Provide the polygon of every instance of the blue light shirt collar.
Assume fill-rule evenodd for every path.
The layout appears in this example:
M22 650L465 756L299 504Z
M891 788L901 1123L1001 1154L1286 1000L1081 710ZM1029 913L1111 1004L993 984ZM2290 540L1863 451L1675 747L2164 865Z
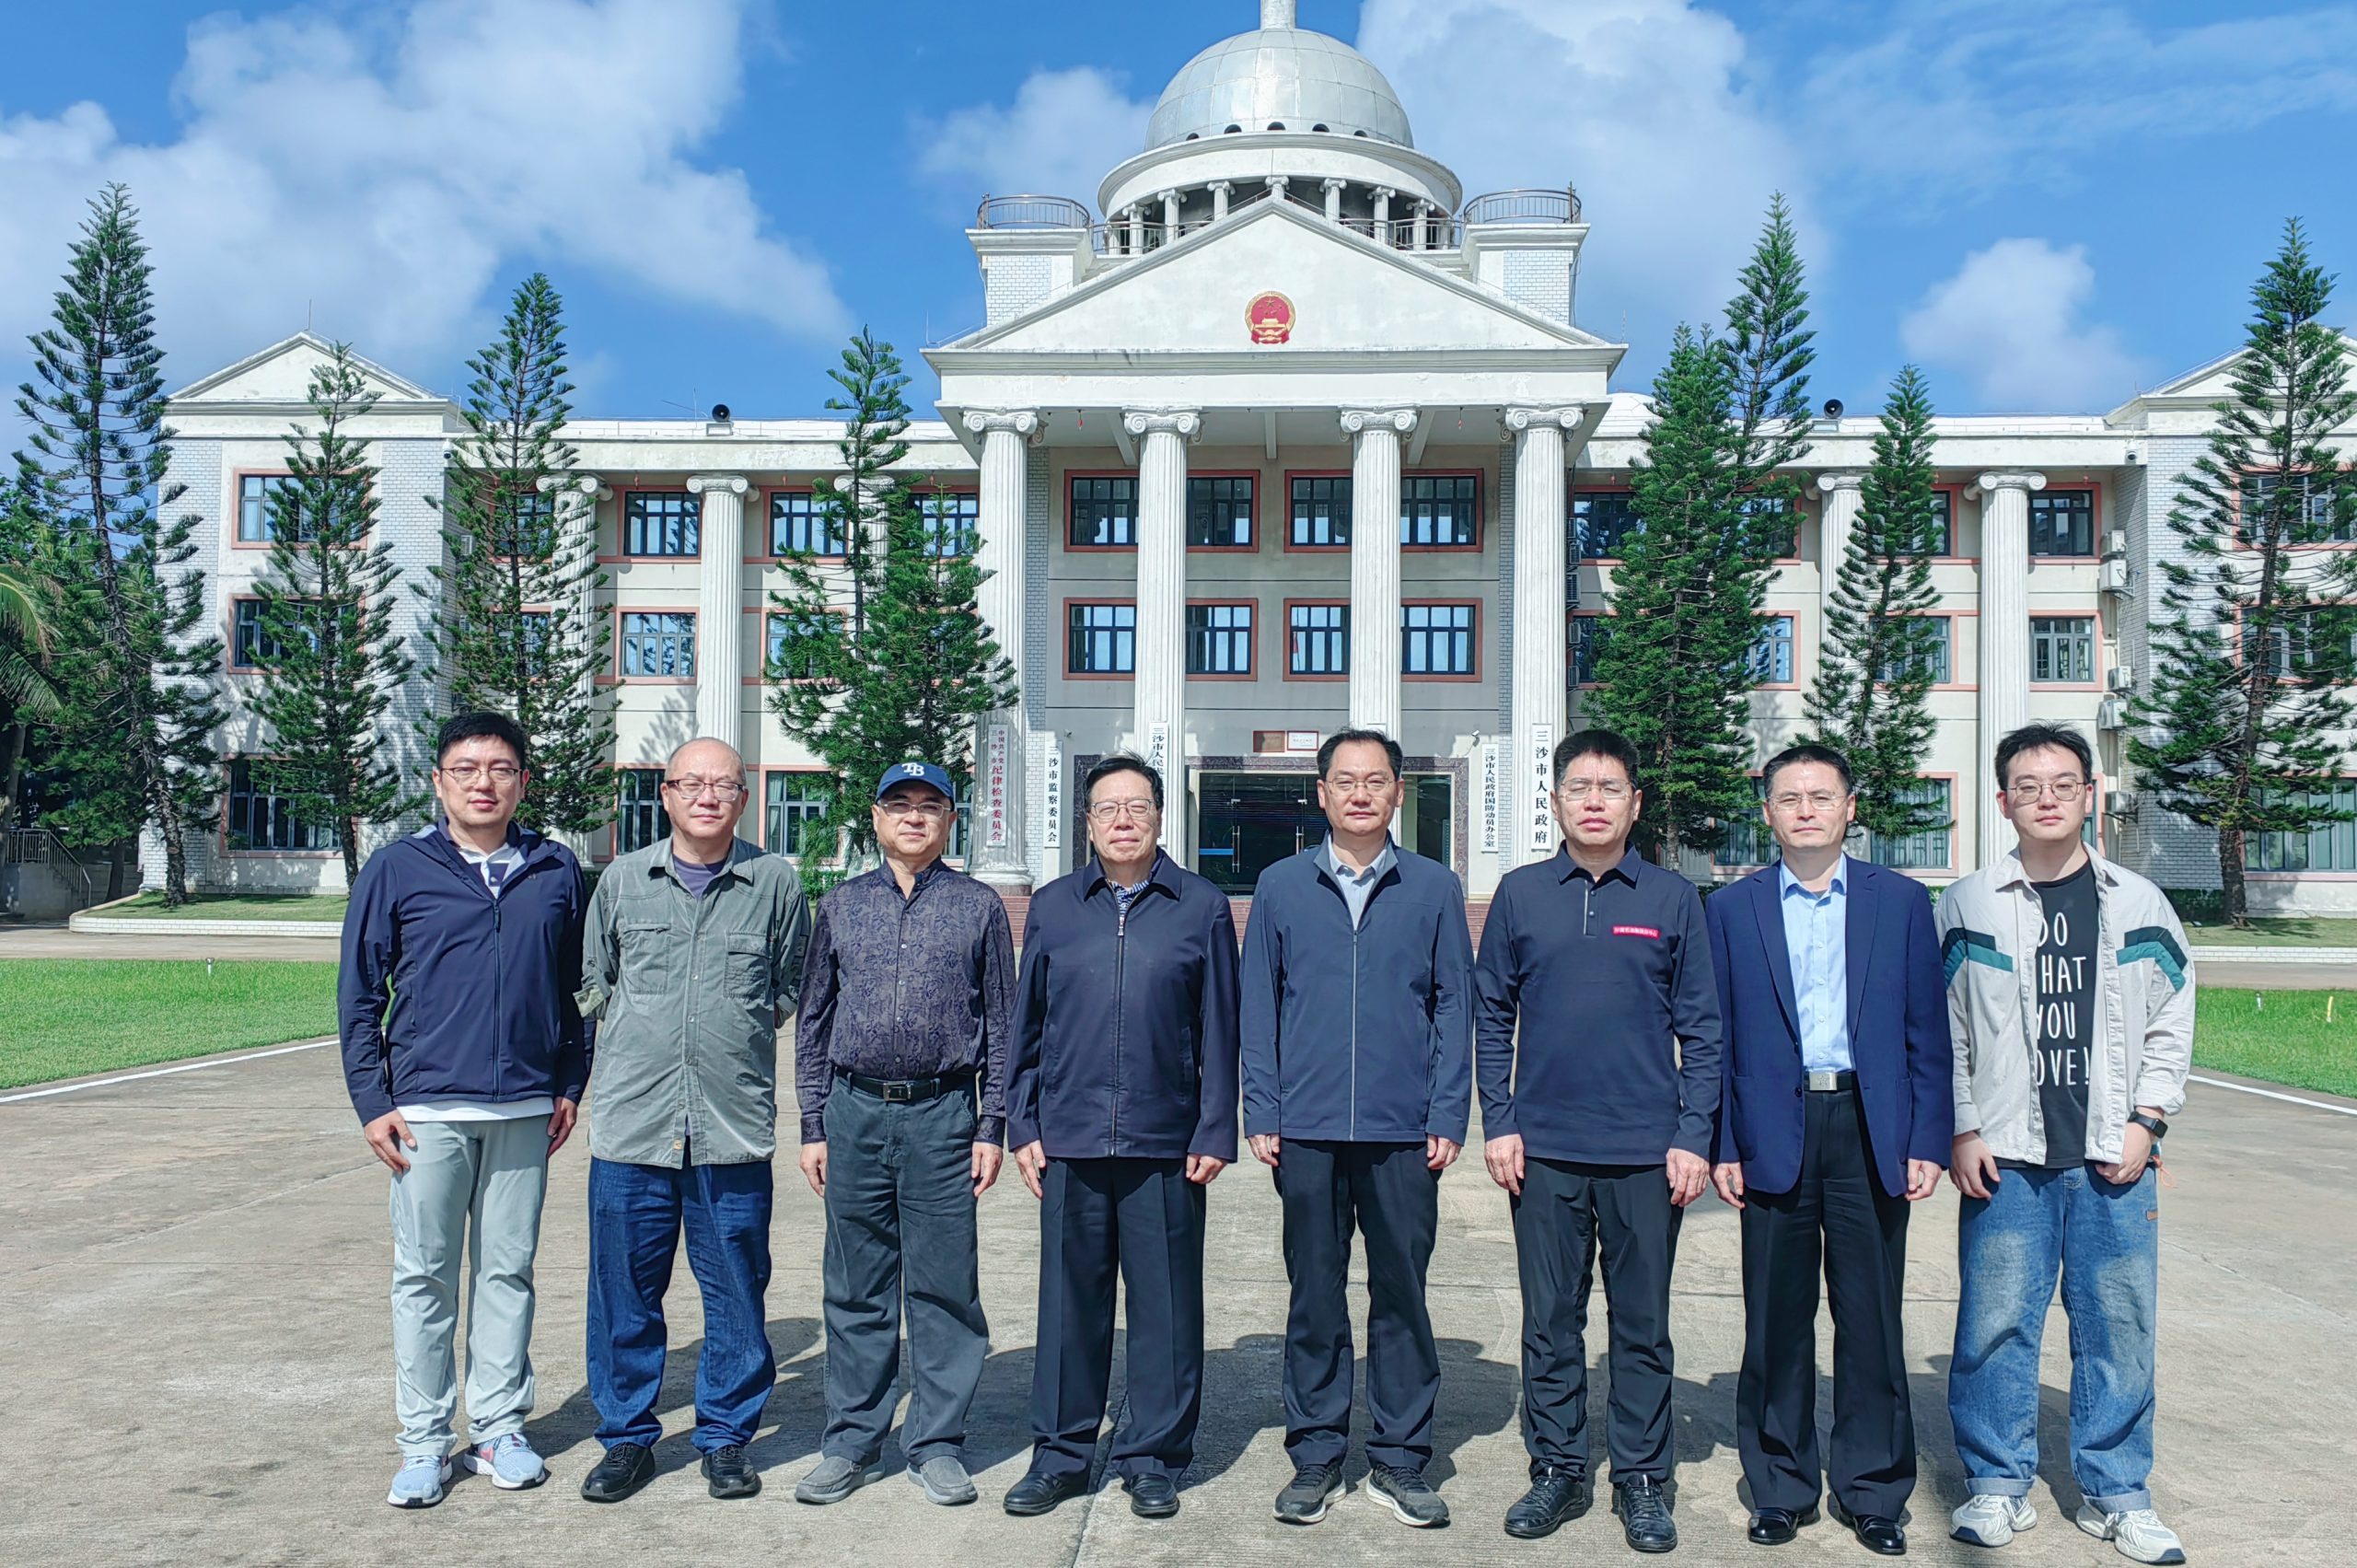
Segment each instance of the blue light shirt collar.
M1790 959L1803 1065L1805 1071L1851 1071L1854 1066L1848 1024L1847 915L1847 856L1837 865L1831 882L1823 893L1810 891L1781 860L1777 871L1780 907Z

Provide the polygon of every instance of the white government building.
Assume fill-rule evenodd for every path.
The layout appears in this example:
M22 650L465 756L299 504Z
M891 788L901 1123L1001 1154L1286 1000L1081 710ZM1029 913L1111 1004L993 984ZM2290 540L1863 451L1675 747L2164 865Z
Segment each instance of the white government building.
M1235 892L1321 830L1309 783L1320 734L1349 722L1397 735L1412 777L1399 838L1456 868L1478 900L1512 866L1552 852L1545 759L1581 721L1596 618L1607 615L1647 400L1610 384L1626 349L1579 326L1576 283L1587 223L1568 187L1476 196L1413 141L1407 111L1381 73L1344 43L1296 27L1290 0L1264 0L1259 29L1216 42L1178 71L1152 115L1145 148L1105 176L1097 201L991 197L968 233L985 280L986 325L924 353L940 379L939 416L911 430L910 482L978 526L984 614L1020 673L1022 703L985 723L960 852L1014 895L1072 866L1086 845L1073 784L1095 758L1132 747L1164 765L1171 851ZM2108 782L2096 824L2107 852L2176 887L2216 886L2213 840L2141 796L2121 756L2124 698L2150 678L2145 622L2158 561L2177 547L2163 519L2211 424L2231 361L2220 360L2103 414L1944 417L1936 448L1949 540L1933 570L1945 636L1923 788L1952 808L1951 830L1871 847L1877 858L1944 883L2003 845L1986 765L1996 736L2031 718L2075 725L2094 741ZM595 529L611 617L620 820L586 846L598 860L662 831L653 783L669 749L700 732L734 738L759 774L746 832L798 855L819 775L767 710L762 679L781 551L819 547L810 498L837 470L837 423L716 414L712 420L575 420L581 473L561 492L562 516ZM232 695L251 691L253 579L267 557L263 500L324 343L305 334L203 378L172 398L173 478L203 521L198 560L216 601ZM1795 735L1876 420L1855 412L1817 424L1789 560L1776 570L1752 703L1762 757ZM449 399L377 369L382 401L366 425L381 471L381 528L412 582L441 558L435 494L459 421ZM335 888L342 862L232 761L220 829L192 852L206 887ZM2357 829L2254 844L2256 908L2357 911ZM268 734L236 703L224 750L265 753ZM1760 852L1739 831L1696 874L1730 873Z

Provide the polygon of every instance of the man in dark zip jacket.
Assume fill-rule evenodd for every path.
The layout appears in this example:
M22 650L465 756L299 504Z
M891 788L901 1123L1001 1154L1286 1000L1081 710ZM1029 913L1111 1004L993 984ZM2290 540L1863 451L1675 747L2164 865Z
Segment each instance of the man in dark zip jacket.
M1342 1488L1353 1383L1353 1350L1346 1287L1353 1229L1364 1232L1369 1274L1369 1495L1413 1527L1446 1524L1448 1508L1425 1481L1440 1371L1423 1288L1437 1226L1437 1181L1467 1136L1471 1082L1470 944L1461 882L1446 865L1396 846L1388 832L1404 794L1401 748L1378 731L1341 730L1320 748L1318 794L1330 828L1326 842L1270 866L1256 886L1240 978L1244 1121L1255 1156L1272 1167L1283 1207L1284 1256L1292 1287L1283 1386L1295 1480L1276 1498L1275 1517L1290 1524L1316 1523Z
M1205 1188L1237 1155L1237 942L1226 896L1159 853L1163 781L1146 762L1118 755L1095 764L1082 783L1097 860L1038 890L1029 905L1017 990L1018 1018L1008 1112L1009 1140L1025 1183L1042 1202L1039 1332L1032 1405L1035 1449L1030 1470L1004 1497L1008 1514L1041 1515L1085 1490L1109 1391L1117 1268L1126 1289L1129 1350L1126 1419L1114 1435L1109 1461L1140 1516L1158 1519L1178 1512L1177 1483L1192 1458L1202 1373Z
M569 1137L588 1074L588 1050L576 1001L586 899L581 871L568 850L513 823L529 778L526 736L506 716L481 713L452 718L440 732L432 785L445 814L435 826L379 849L364 865L348 900L338 988L341 1043L348 1089L371 1149L392 1172L389 1209L394 1237L393 1336L402 1461L387 1501L411 1509L438 1504L449 1479L457 1390L452 1360L462 1252L473 1250L465 1385L470 1433L466 1462L505 1490L537 1486L548 1473L522 1434L535 1397L528 1346L534 1307L533 1271L549 1158Z

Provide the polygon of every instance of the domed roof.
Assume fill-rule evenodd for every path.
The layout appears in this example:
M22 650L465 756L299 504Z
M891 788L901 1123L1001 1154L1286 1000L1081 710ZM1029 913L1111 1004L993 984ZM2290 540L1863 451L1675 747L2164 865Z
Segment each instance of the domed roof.
M1277 129L1356 134L1413 147L1409 121L1395 91L1380 71L1350 46L1329 36L1291 26L1292 5L1263 5L1263 28L1228 38L1201 52L1173 76L1150 117L1147 150L1198 137L1207 139L1234 131L1252 133Z

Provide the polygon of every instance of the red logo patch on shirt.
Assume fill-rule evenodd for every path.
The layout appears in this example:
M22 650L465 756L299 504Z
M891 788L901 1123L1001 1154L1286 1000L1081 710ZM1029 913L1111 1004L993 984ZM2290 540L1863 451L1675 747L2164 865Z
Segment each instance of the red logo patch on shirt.
M1616 925L1611 928L1611 934L1617 936L1624 935L1643 937L1658 940L1661 935L1660 931L1655 927L1632 925Z

